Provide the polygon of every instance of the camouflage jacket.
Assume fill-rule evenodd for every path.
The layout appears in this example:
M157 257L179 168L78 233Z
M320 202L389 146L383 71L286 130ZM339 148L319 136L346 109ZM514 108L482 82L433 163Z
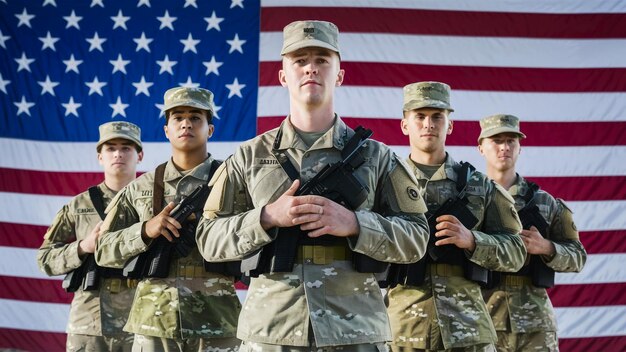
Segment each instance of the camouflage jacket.
M146 278L139 282L125 330L133 333L168 338L194 338L199 337L212 338L231 337L235 335L237 318L241 305L235 291L233 277L203 272L203 259L195 247L188 256L183 258L173 257L168 277L164 279L154 278ZM153 216L153 199L154 171L141 176L120 191L107 210L107 216L102 227L102 233L97 244L96 259L99 265L117 268L121 268L127 260L147 250L148 246L141 237L142 225ZM190 194L198 185L208 182L212 158L209 158L183 176L175 167L171 160L167 163L164 176L164 206L171 201L178 202L182 196ZM196 273L201 272L203 276L194 274L188 276L184 274L189 267L194 267Z
M557 331L556 320L553 307L545 289L528 284L524 285L507 285L503 280L502 284L492 290L485 290L484 293L496 330L517 333L527 333L543 331ZM547 266L558 272L577 272L581 271L586 260L586 252L579 240L579 235L574 223L571 210L565 205L561 199L556 199L543 190L538 190L534 197L534 201L545 220L549 224L547 238L553 242L556 250L556 255L552 259L542 258ZM518 211L526 205L523 197L530 190L527 181L522 177L518 175L516 183L508 190L515 200L515 206Z
M238 337L242 340L280 345L307 346L314 339L316 346L325 346L382 342L390 340L391 334L381 291L373 274L355 272L350 261L336 260L328 265L296 264L292 272L267 274L252 279L239 322ZM242 144L233 156L224 163L210 183L215 184L205 207L205 212L197 231L198 245L203 256L210 261L223 261L239 259L273 241L278 229L264 231L260 223L260 216L263 206L274 201L289 188L292 183L271 152L278 130L283 130L279 150L285 150L304 182L310 179L327 164L339 161L341 151L354 132L337 116L334 125L308 149L287 118L280 127ZM424 213L426 209L417 189L416 181L407 168L384 144L371 140L361 150L366 162L353 173L370 190L367 199L355 212L360 229L359 235L348 239L346 243L351 250L385 262L411 263L421 258L425 252L428 231Z
M37 256L38 264L41 270L48 275L62 275L74 270L81 266L84 259L78 256L78 242L87 237L95 226L101 219L92 202L88 192L83 192L74 198L58 212L52 224L47 231ZM100 279L99 290L83 291L81 287L74 293L74 297L71 303L67 332L74 334L114 337L126 334L121 330L126 322L129 309L133 299L134 291L123 284L117 289L111 290L112 279ZM102 192L105 206L110 203L116 194L102 183L97 186Z
M429 266L426 275L425 283L419 287L399 285L389 291L388 298L388 311L394 336L392 341L394 345L421 349L447 349L496 342L496 335L478 284L461 276L451 276L439 275L431 271ZM468 208L479 221L471 230L475 239L476 247L473 253L465 252L467 258L478 265L492 270L507 271L516 271L523 265L526 252L523 242L519 234L521 227L512 199L507 192L480 172L474 172L467 184ZM449 198L455 196L458 192L456 188L457 174L454 168L460 166L448 155L445 162L433 175L430 179L409 159L408 161L416 175L429 211L433 212Z

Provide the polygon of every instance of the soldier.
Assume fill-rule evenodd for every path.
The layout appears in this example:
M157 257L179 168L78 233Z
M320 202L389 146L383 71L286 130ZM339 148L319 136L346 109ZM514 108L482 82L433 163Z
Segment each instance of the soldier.
M388 147L371 139L356 149L353 141L360 141L360 129L352 130L334 112L334 90L343 83L344 73L340 66L337 26L321 21L297 21L285 26L279 81L289 91L290 113L279 127L242 144L231 158L225 161L211 181L213 187L197 230L198 247L208 261L223 261L251 257L261 248L261 264L255 268L259 276L252 278L240 319L237 336L243 340L241 351L379 351L388 349L385 344L391 337L382 295L373 272L385 267L384 262L408 263L417 261L423 255L428 233L424 215L425 207L417 191L417 184L407 168ZM347 208L328 198L317 195L296 195L296 191L327 165L338 162L353 150L358 154L355 160L362 162L340 179L365 186L362 201ZM349 193L348 203L353 202L351 185L348 190L333 188L337 193ZM276 269L291 258L288 269ZM283 247L281 242L292 241L293 246Z
M545 289L554 285L554 272L580 272L586 260L586 252L579 240L578 232L572 218L572 212L561 199L556 199L532 182L517 174L515 168L521 150L520 140L526 136L520 131L518 117L500 114L487 117L479 121L482 129L478 141L478 149L487 162L487 175L507 190L515 200L515 206L524 226L521 235L529 255L525 266L516 273L496 275L499 282L484 293L498 337L497 351L527 351L531 350L558 351L557 329L554 310Z
M213 94L207 89L178 87L168 90L164 96L165 125L164 130L172 149L172 158L153 172L146 173L120 192L109 208L109 213L102 226L102 232L97 244L96 257L98 264L120 268L130 259L146 251L164 237L171 242L177 237L180 244L183 230L191 231L193 247L187 256L177 255L172 257L170 266L165 268L165 278L146 277L139 282L125 330L134 333L133 351L202 351L212 348L222 351L235 351L240 343L235 337L237 317L241 306L234 287L233 277L205 271L202 258L193 242L195 231L182 227L180 222L169 216L176 204L200 185L208 182L217 165L207 151L207 140L215 130L211 120L214 114Z
M57 213L56 217L46 233L37 257L39 268L48 275L58 275L72 273L76 282L71 291L76 290L71 304L67 331L66 351L129 351L133 336L122 331L134 293L134 288L129 288L119 273L109 271L105 274L101 268L96 269L101 274L98 279L83 289L84 269L89 262L93 263L93 254L105 209L119 190L136 178L136 166L143 158L140 128L132 123L119 121L106 123L98 127L100 136L96 147L99 162L104 170L104 181L75 197Z
M496 335L480 290L479 282L484 283L487 277L487 269L516 272L522 265L527 252L519 235L521 228L512 199L504 190L468 164L455 162L445 149L446 138L453 132L453 123L448 116L453 110L450 104L450 86L439 82L417 82L404 87L404 102L401 126L403 133L409 136L411 152L408 162L416 176L427 206L431 236L426 257L418 263L405 267L394 267L389 278L393 288L388 292L388 308L393 334L392 351L493 351Z

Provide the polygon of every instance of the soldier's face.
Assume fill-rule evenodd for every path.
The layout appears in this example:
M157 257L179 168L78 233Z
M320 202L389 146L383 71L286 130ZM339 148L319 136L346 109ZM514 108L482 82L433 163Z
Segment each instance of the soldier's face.
M281 85L288 88L290 97L291 104L300 104L303 106L320 106L326 104L332 104L334 88L342 84L344 75L344 70L340 69L340 61L338 55L334 52L328 49L313 47L300 49L284 55L282 61L283 67L279 72L279 80Z
M98 158L100 165L102 165L106 174L114 176L122 176L135 174L137 163L143 159L143 152L138 152L134 143L125 139L117 138L106 142L102 145Z
M174 108L169 112L169 117L167 123L164 127L165 135L175 149L183 151L190 151L206 147L207 138L210 138L214 130L214 125L207 123L208 111L192 107L184 106Z
M453 129L453 125L451 120L449 120L447 110L434 108L422 108L413 110L404 113L404 117L401 121L401 128L404 134L409 136L411 149L420 152L431 154L440 151L444 149L447 136L451 134Z
M481 154L485 158L488 168L502 172L510 169L514 169L517 161L520 154L521 148L518 135L511 133L502 133L486 138L482 139L481 143L478 147Z

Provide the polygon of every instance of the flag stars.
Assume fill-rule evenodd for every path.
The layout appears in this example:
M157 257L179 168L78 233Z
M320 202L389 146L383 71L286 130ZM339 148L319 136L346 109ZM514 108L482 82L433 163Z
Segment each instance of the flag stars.
M243 9L244 8L243 1L245 0L231 0L231 4L230 7L231 9L235 7L239 7Z
M159 74L162 74L163 72L167 72L173 76L173 72L172 67L177 64L177 61L170 61L168 55L166 55L164 59L165 60L160 61L158 60L156 61L160 68Z
M132 84L136 89L135 97L136 96L140 94L144 94L149 97L150 95L149 90L148 90L154 83L150 82L146 82L144 76L142 76L140 81L138 82L132 83Z
M183 53L188 52L186 51L191 51L197 54L196 45L201 42L198 40L193 39L192 35L193 34L189 33L187 39L181 40L180 41L184 46Z
M4 36L1 30L0 31L0 46L6 49L6 41L12 37L9 36Z
M73 9L70 15L71 16L63 16L63 18L67 23L65 28L67 29L71 27L75 27L75 28L80 30L79 21L81 21L83 17L81 16L76 16L75 12Z
M154 40L150 38L146 38L145 34L143 31L140 38L134 38L133 41L137 44L136 51L137 52L143 49L147 51L148 52L150 52L149 44Z
M128 16L124 16L121 9L118 12L117 16L113 16L109 17L114 21L113 29L120 27L126 30L127 30L126 22L131 18Z
M97 94L101 96L103 96L102 88L108 84L105 82L100 82L96 76L92 82L87 82L85 83L88 88L89 86L89 91L88 95Z
M182 87L189 88L199 88L201 84L192 82L191 78L189 75L188 78L186 82L180 83L178 84Z
M113 69L112 74L119 71L125 74L127 74L125 66L129 64L131 60L124 60L121 55L122 54L118 54L118 56L116 60L110 60L109 62L113 65Z
M77 109L83 105L75 102L74 101L73 97L70 97L68 103L64 103L60 104L65 108L65 115L63 116L74 115L78 118L78 114Z
M164 16L160 17L157 17L157 20L161 22L159 29L160 30L164 28L168 28L174 31L173 22L177 20L177 17L171 17L166 9Z
M28 114L26 115L31 116L30 111L29 109L35 105L34 103L26 101L25 96L22 96L21 101L19 102L14 102L14 103L17 107L18 108L17 115L19 115L23 113Z
M142 7L140 6L144 5L150 8L151 7L150 0L139 0L137 6L138 7Z
M164 113L163 109L165 105L164 104L160 104L156 103L155 106L159 111L160 112L159 116L159 120L162 117L164 117Z
M0 91L5 92L3 93L8 94L6 87L11 81L9 80L4 80L1 73L0 74Z
M97 6L101 6L100 7L104 8L103 0L92 0L91 5L90 3L90 8Z
M35 61L35 59L30 59L26 57L25 52L23 52L21 57L14 60L18 63L17 73L18 72L22 70L27 70L28 72L32 72L29 65Z
M51 50L56 51L55 44L60 39L56 37L52 37L49 31L48 30L46 37L39 37L38 39L43 43L42 47L42 51L46 49L46 48L50 48Z
M214 104L214 115L213 117L219 120L220 118L218 114L218 112L223 108L220 106L218 106Z
M47 5L51 5L55 7L57 7L56 2L55 0L44 0L43 5L42 3L42 7L46 6Z
M90 44L89 51L90 52L93 50L97 50L101 52L104 52L102 46L103 43L107 41L107 39L105 38L100 38L97 32L95 32L93 37L91 38L87 38L86 41Z
M30 21L34 18L35 18L35 15L29 15L25 7L23 11L21 14L17 14L15 15L18 19L19 21L17 27L19 27L23 25L25 25L30 28L32 28Z
M192 7L198 8L196 1L197 0L185 0L184 6L183 7L185 8L189 6L194 6Z
M211 17L204 17L204 19L208 24L206 30L207 31L211 30L212 29L216 29L217 31L221 31L220 24L225 19L216 16L216 12L214 11L213 10Z
M210 61L206 61L202 63L206 68L205 76L210 74L213 73L218 76L219 76L219 70L218 72L219 67L223 65L223 62L218 62L215 60L215 56L212 56Z
M234 96L239 96L237 97L243 98L241 91L246 86L245 84L241 84L239 83L237 78L235 78L232 84L226 84L226 88L230 91L228 97L229 99Z
M82 64L83 60L75 60L74 56L72 53L69 60L63 60L63 62L66 66L66 68L65 72L73 71L77 73L79 73L78 65Z
M243 50L242 45L247 41L245 40L240 40L237 33L235 36L233 40L227 40L226 42L230 45L229 54L235 51L237 51L243 54Z
M44 81L38 81L38 83L42 88L41 95L48 93L53 96L55 96L54 87L56 87L60 83L51 81L48 75L46 75L46 80Z
M113 118L118 114L124 117L126 117L125 109L128 108L129 104L123 104L119 95L115 104L109 104L109 105L113 110L113 112L111 117Z

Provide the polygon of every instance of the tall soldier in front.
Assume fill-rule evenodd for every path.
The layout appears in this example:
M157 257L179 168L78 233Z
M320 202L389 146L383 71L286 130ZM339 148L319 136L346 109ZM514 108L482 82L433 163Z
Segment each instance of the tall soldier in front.
M507 352L536 350L545 351L558 351L557 329L554 310L545 289L554 286L554 272L580 272L586 262L586 252L582 245L570 210L561 199L556 199L546 192L540 189L538 185L524 178L516 173L516 164L521 151L520 140L525 137L519 126L519 119L512 115L499 114L483 118L480 122L481 133L478 139L478 149L487 162L487 175L507 190L515 200L515 206L524 227L521 234L529 255L526 265L517 273L493 273L491 287L483 292L498 335L497 350Z
M234 336L240 305L234 286L233 277L223 272L209 272L205 270L202 259L195 245L195 226L202 210L203 198L196 209L197 216L177 217L182 204L187 204L206 184L219 164L207 152L207 140L213 133L213 94L206 89L177 87L169 90L164 94L165 134L171 144L172 158L154 171L144 174L120 192L109 208L109 212L102 226L102 233L97 243L96 258L99 265L123 268L127 276L140 278L135 297L125 330L134 333L133 351L204 351L210 349L225 351L237 350L239 342Z
M373 273L384 271L388 262L409 263L417 261L424 253L428 232L424 214L425 206L417 191L416 181L407 168L387 146L367 138L372 132L362 128L350 129L334 112L334 90L343 83L344 73L340 66L337 26L321 21L298 21L285 26L281 68L277 77L289 93L289 115L279 127L242 144L231 158L225 161L211 181L213 187L197 231L198 247L208 261L243 259L242 268L252 276L245 304L239 320L238 337L243 340L241 351L382 351L391 335L382 295Z
M409 136L411 152L408 162L416 176L428 209L428 219L431 235L426 256L416 264L392 266L388 280L391 287L387 297L393 337L392 347L393 351L494 351L496 334L478 284L486 283L488 270L517 271L522 265L527 252L519 235L521 227L512 199L504 190L472 167L469 163L457 162L445 151L446 137L453 132L453 123L448 116L453 110L450 104L450 86L439 82L417 82L404 87L404 102L401 126L403 133Z
M96 147L99 162L104 170L104 181L75 197L59 211L54 221L45 234L44 240L38 252L37 259L40 269L49 275L67 274L62 286L70 292L75 292L71 305L67 330L66 351L129 351L133 336L122 330L128 315L128 310L132 302L134 290L121 275L121 271L107 270L96 266L93 255L105 209L119 190L136 178L136 167L143 157L140 128L132 123L121 121L114 121L99 126L100 137Z

